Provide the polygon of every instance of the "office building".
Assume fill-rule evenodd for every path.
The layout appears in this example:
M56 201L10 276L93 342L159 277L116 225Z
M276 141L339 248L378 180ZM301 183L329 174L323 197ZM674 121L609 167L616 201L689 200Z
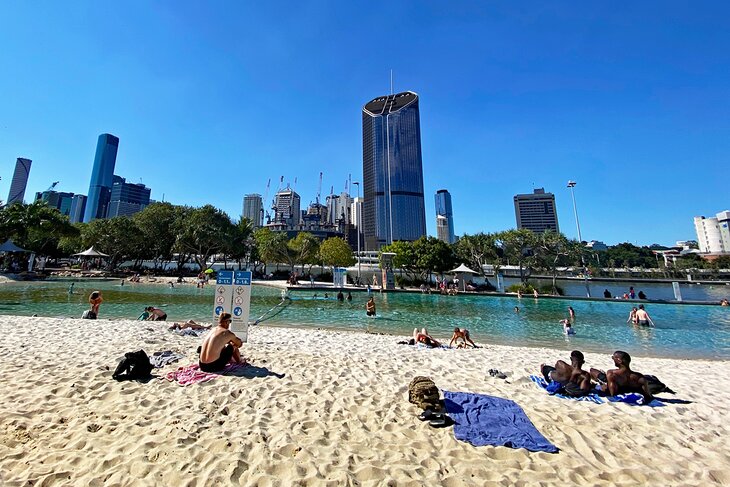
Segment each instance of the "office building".
M544 188L536 188L532 194L519 194L514 196L514 201L517 229L529 229L536 233L541 233L547 230L552 230L559 233L558 217L557 217L554 194L550 193L545 193Z
M326 200L327 206L327 223L334 225L343 224L347 225L351 223L350 207L352 203L352 199L347 192L343 192L339 195L329 195Z
M87 197L85 195L75 194L72 198L71 202L71 206L69 214L70 223L76 223L83 222L86 204Z
M443 189L437 191L435 197L435 206L437 218L437 238L447 243L451 244L455 242L455 234L454 230L452 205L450 193L447 190Z
M730 211L725 210L719 213L714 217L708 217L700 216L694 218L694 223L697 236L697 240L700 252L713 254L730 253Z
M366 250L376 250L395 241L413 241L426 235L426 228L420 129L419 96L412 91L378 97L365 104L362 110L363 142L363 184L364 194L363 217L363 230Z
M7 200L8 205L18 202L19 203L23 203L26 188L32 161L29 159L21 158L17 158L9 193Z
M113 182L115 165L119 142L118 138L109 134L101 134L98 139L95 157L86 205L84 219L84 223L99 218L104 218L107 216Z
M275 215L272 223L289 225L291 226L298 225L301 219L300 200L300 196L294 191L288 187L285 189L280 191L275 195L274 208Z
M103 217L110 218L121 216L130 216L142 210L150 204L150 197L151 189L140 183L128 183L125 178L114 175L112 187L110 193L110 199L107 214Z
M246 218L251 222L254 229L262 226L264 214L262 198L260 194L248 194L244 196L242 218Z
M35 201L43 201L51 207L59 210L61 214L69 216L70 214L74 193L60 192L50 190L36 193Z

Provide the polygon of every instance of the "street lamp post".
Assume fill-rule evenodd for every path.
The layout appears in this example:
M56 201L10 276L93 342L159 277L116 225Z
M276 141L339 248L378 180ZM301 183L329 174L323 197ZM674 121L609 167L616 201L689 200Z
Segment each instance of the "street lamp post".
M576 202L574 192L574 188L576 185L576 181L569 180L566 187L570 188L574 212L575 219L577 228L578 239L582 247L582 239L578 215ZM587 273L587 269L585 263L585 261L582 250L581 253L581 262L583 266L584 284L585 282L586 293L587 297L591 298L590 289L588 284Z
M360 182L352 182L353 185L357 185L358 190L357 194L358 204L359 206L356 205L357 211L357 219L356 223L357 229L357 250L358 258L357 256L358 266L357 274L358 280L358 286L361 278L361 266L360 243L360 237L362 216L361 213L362 212L361 203L359 200L360 196Z

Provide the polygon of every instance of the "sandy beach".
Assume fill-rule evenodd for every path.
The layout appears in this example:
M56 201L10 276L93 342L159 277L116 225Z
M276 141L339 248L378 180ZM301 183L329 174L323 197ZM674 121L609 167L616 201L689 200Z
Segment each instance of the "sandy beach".
M428 350L395 344L401 337L290 328L252 327L244 353L251 363L242 377L222 376L206 383L183 387L162 378L167 372L196 361L195 350L201 339L175 335L162 324L130 321L82 320L1 316L0 327L3 378L0 387L0 485L399 485L683 485L730 484L730 429L725 419L730 411L730 362L636 358L632 364L640 372L656 374L690 404L670 404L662 408L569 401L548 396L528 379L540 363L568 357L569 351L491 346L476 350ZM502 447L475 447L455 439L451 429L434 429L415 418L420 411L406 400L408 382L416 375L430 375L441 389L482 393L511 399L520 404L539 431L561 450L556 455ZM124 353L142 348L150 353L170 349L186 355L181 362L152 371L158 378L146 383L112 381L111 373ZM605 355L586 354L587 366L610 367L608 348ZM487 375L493 367L508 374L506 381Z

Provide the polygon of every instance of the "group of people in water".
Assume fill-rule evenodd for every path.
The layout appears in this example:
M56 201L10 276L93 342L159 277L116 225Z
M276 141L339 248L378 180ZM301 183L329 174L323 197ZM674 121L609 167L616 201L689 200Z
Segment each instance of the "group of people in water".
M616 368L603 371L592 367L587 371L583 369L585 362L583 353L575 349L570 356L570 364L558 359L554 367L544 364L540 364L540 372L548 383L555 383L559 388L563 389L571 396L578 396L585 395L595 388L611 396L634 392L642 394L647 404L653 400L653 396L650 390L650 376L646 376L631 369L631 356L625 351L615 351L611 357Z

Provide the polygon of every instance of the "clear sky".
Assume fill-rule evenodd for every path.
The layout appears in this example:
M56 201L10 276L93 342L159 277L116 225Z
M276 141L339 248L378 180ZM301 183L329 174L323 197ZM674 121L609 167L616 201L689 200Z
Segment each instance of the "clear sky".
M303 206L315 199L320 170L324 173L323 194L342 191L350 173L354 182L362 179L361 107L370 99L389 92L389 71L394 70L395 92L409 90L419 93L428 231L435 235L434 193L443 187L452 193L456 234L503 230L516 226L512 196L540 186L556 195L561 230L573 238L576 232L567 180L574 179L583 239L650 244L694 238L693 215L711 216L730 207L728 173L730 150L730 2L357 2L41 1L7 0L0 3L0 198L6 199L16 156L34 160L25 201L58 179L58 190L87 194L97 137L105 131L121 138L115 173L151 187L153 199L191 205L210 203L238 218L244 193L263 193L270 177L273 196L282 175L301 194Z

